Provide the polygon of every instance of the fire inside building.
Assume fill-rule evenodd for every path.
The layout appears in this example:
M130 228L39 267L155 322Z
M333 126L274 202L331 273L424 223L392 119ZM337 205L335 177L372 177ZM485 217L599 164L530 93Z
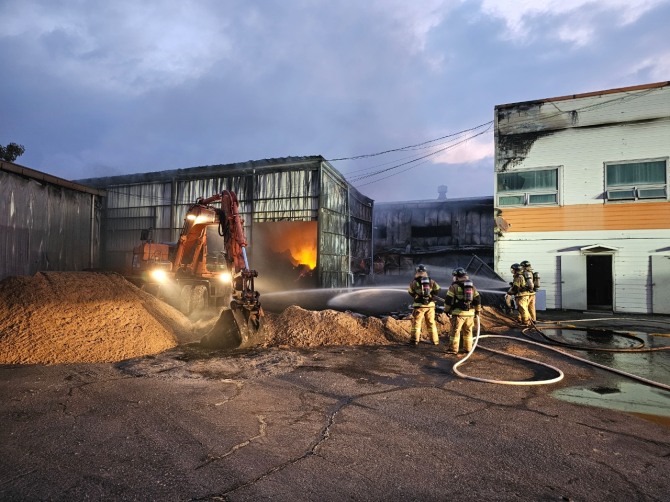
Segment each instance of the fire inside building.
M197 199L229 190L237 194L245 233L248 239L250 261L259 272L258 285L262 290L342 287L403 282L417 263L429 264L438 280L455 266L466 266L474 260L477 266L489 267L493 260L493 198L447 199L445 186L438 187L438 196L433 200L375 204L353 187L321 156L276 159L109 177L67 181L11 163L2 163L0 188L6 207L2 247L5 259L0 270L0 279L13 275L30 275L39 271L109 270L128 275L131 271L138 243L173 243L178 239L186 214ZM206 230L214 237L207 240L208 263L216 266L223 251L215 227ZM31 218L29 207L11 201L32 200L46 207L42 214L50 214L49 220Z
M151 239L156 242L174 242L178 238L186 214L197 199L226 191L234 192L239 202L239 211L248 243L249 259L259 274L257 285L265 291L317 287L324 288L349 286L353 281L351 263L372 262L372 223L373 201L360 193L321 156L276 159L109 177L78 180L82 185L104 190L106 194L101 232L101 266L110 270L124 271L130 269L133 259L133 248L137 245L142 230L151 230ZM216 246L217 239L208 239L208 263L215 263L223 251Z

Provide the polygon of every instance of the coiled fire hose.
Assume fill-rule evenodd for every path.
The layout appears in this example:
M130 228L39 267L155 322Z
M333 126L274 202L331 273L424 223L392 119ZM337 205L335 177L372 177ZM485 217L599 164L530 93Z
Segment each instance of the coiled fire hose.
M570 358L638 381L655 387L670 391L670 386L662 383L650 380L640 376L597 363L588 360L568 353L557 348L544 344L511 336L499 335L481 335L481 320L476 316L477 324L477 333L471 349L465 357L453 365L453 372L460 378L489 383L508 385L544 385L558 382L564 378L564 373L558 368L542 362L480 346L481 349L501 355L530 362L534 364L546 367L556 372L558 376L554 378L545 380L521 381L488 379L466 375L457 369L464 364L470 357L477 347L480 338L503 338L538 346L553 351Z

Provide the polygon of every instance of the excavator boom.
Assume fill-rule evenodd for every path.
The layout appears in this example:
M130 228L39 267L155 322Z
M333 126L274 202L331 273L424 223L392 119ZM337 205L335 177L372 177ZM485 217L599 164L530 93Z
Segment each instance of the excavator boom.
M213 209L218 218L220 233L224 237L225 256L232 273L232 296L229 307L224 307L216 324L201 340L201 344L207 348L226 349L245 348L262 344L264 340L263 331L263 312L259 299L260 295L255 289L254 280L258 275L255 270L250 269L246 252L247 242L239 212L239 202L234 192L225 190L211 197L197 200L195 206ZM210 205L215 202L220 202L221 209L215 211Z

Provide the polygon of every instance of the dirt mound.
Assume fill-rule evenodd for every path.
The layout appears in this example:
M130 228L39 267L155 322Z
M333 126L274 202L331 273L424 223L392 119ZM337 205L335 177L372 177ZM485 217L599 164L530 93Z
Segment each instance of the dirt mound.
M291 306L278 315L267 314L265 323L266 341L266 346L285 347L315 347L331 345L385 345L393 343L386 335L383 322L376 318L359 316L346 312L340 312L333 310L314 311L306 310L298 306Z
M85 272L42 272L30 277L10 277L0 282L0 364L49 364L87 362L112 362L139 356L158 353L182 343L197 339L189 320L178 311L139 289L117 274Z
M179 311L136 287L117 274L88 272L43 272L31 277L10 277L0 282L0 364L47 364L112 362L159 353L178 345L199 341L218 319L218 312L214 312L212 319L193 322ZM279 314L265 313L265 347L300 348L345 345L386 345L409 342L411 329L411 318L367 317L356 313L331 310L312 311L293 305ZM482 316L482 331L506 330L513 321L492 309L485 307ZM437 318L440 337L445 339L449 331L449 319L442 313ZM429 338L424 324L423 339Z

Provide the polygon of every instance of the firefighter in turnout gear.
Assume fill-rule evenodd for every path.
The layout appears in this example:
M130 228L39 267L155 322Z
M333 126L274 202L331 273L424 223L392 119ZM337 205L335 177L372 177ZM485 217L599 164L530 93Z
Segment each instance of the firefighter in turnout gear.
M409 285L408 292L412 297L414 301L412 307L412 336L409 344L416 345L420 342L423 320L425 319L427 327L431 335L432 343L439 346L439 338L438 331L435 319L435 299L441 288L437 283L428 276L428 271L424 265L418 265L416 271L414 279Z
M523 269L523 274L529 299L528 304L528 311L530 318L533 322L536 322L536 293L539 288L539 274L533 271L531 264L528 260L524 260L520 264Z
M457 354L459 349L461 334L463 335L463 347L465 352L472 350L473 340L474 318L480 316L481 308L481 298L479 293L463 268L457 268L452 273L454 280L448 290L445 303L445 313L450 316L451 322L451 328L449 346L447 353L453 354Z
M514 296L516 307L518 311L518 316L517 320L523 325L531 325L531 319L528 307L530 299L530 293L527 287L523 272L523 268L520 264L516 263L511 266L511 270L513 274L513 280L507 294Z

